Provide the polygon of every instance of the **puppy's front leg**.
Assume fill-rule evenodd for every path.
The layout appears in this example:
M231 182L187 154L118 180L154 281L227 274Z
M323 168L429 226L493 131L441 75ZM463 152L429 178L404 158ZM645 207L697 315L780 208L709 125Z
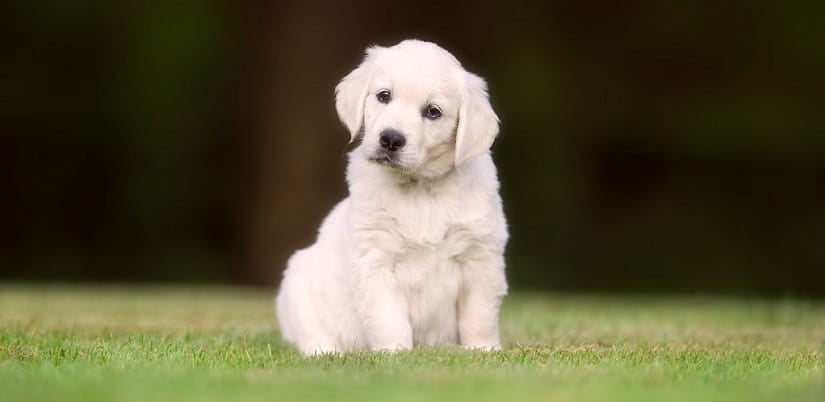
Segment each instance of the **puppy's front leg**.
M507 286L504 271L504 263L502 255L489 255L465 262L462 271L463 278L461 291L458 302L458 319L460 344L465 347L492 350L500 348L499 330L498 326L499 310L502 299L507 294Z
M393 266L392 257L380 249L374 248L356 250L355 269L358 273L359 282L357 298L359 314L365 330L368 343L372 350L403 350L412 348L413 344L411 327L408 317L407 302L397 282L392 270Z

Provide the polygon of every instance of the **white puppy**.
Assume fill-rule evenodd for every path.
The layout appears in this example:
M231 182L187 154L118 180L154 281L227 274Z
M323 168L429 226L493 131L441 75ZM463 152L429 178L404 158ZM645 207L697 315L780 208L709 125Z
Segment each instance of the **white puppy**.
M507 290L503 254L508 236L498 188L497 172L488 150L498 133L498 119L488 101L485 80L464 70L456 58L433 43L409 40L392 47L370 47L363 62L336 86L336 110L354 140L363 134L362 143L350 153L347 174L350 196L335 207L322 224L315 244L294 254L289 260L276 302L280 326L284 338L306 354L347 351L353 349L402 350L417 344L428 345L460 344L466 347L489 349L499 348L498 314L501 301Z

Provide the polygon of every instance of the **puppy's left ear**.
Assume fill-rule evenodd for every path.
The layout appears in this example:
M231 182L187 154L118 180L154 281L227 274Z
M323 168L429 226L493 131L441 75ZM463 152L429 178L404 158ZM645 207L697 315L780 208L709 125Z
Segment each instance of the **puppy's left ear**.
M499 120L492 107L488 98L486 82L481 77L468 72L465 79L465 89L462 95L462 102L459 113L459 119L456 136L455 165L459 166L466 161L487 151L493 143L499 131Z
M384 48L376 46L372 46L366 50L365 58L359 66L343 78L335 88L336 102L336 109L340 119L350 132L351 136L350 143L354 141L363 128L364 112L364 108L369 88L369 81L372 74L372 69L373 61L377 53Z

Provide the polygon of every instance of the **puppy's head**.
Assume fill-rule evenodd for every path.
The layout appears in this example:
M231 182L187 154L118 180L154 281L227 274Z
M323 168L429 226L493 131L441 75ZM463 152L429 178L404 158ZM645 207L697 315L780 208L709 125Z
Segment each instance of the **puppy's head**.
M432 43L413 40L406 40L392 47L369 47L363 62L336 86L336 108L340 118L350 131L352 141L362 134L363 155L371 161L405 173L425 177L437 177L449 172L453 167L489 150L498 132L498 119L488 100L486 85L483 79L464 70L458 60L448 52Z

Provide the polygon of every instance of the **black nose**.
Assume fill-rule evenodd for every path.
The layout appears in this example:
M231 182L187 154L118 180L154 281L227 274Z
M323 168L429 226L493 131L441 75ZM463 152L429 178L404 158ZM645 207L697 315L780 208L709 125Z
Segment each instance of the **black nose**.
M380 137L380 145L385 149L392 151L396 151L404 146L406 142L404 135L400 132L396 130L392 129L386 129L381 132Z

